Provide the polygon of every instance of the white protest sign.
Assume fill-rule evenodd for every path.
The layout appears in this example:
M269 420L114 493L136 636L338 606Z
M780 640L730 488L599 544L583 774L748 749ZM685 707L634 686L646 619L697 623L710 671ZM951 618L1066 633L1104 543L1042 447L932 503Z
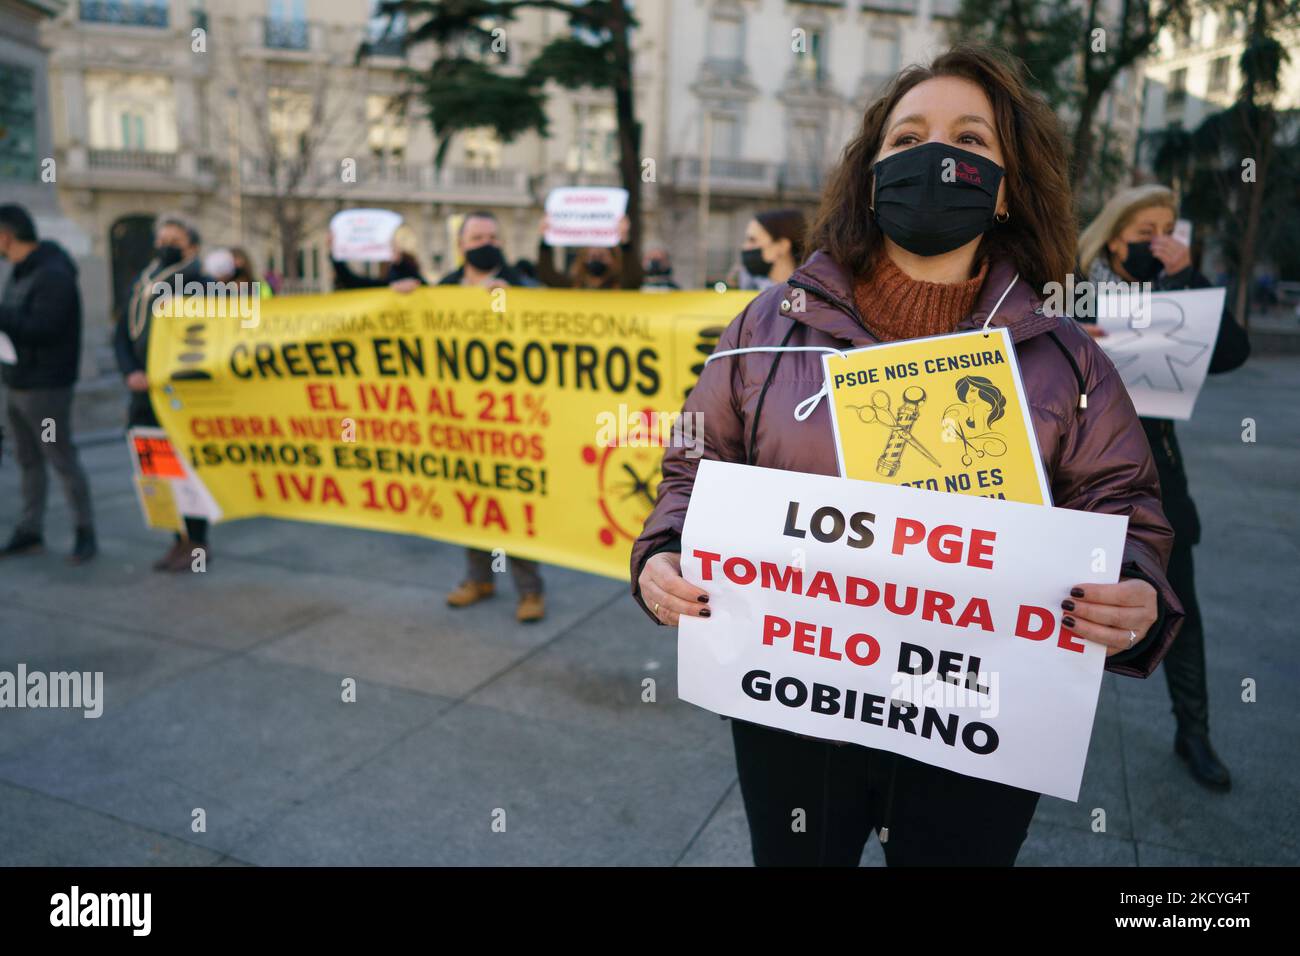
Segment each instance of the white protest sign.
M164 429L155 427L138 426L128 430L128 445L138 489L143 481L168 483L177 514L184 517L203 518L213 522L220 521L223 512L209 490L187 461L177 453ZM142 507L148 520L150 511L142 499Z
M392 260L392 240L394 234L403 221L401 215L385 209L348 209L335 214L330 223L332 257L338 261L382 262Z
M1225 288L1209 288L1174 292L1155 291L1143 295L1140 309L1125 304L1133 297L1120 292L1099 292L1097 299L1098 325L1108 334L1097 340L1115 365L1140 416L1184 420L1189 419L1207 373L1222 318Z
M628 195L625 189L613 187L561 187L552 190L546 199L545 210L548 221L544 239L548 245L563 247L575 246L610 247L620 245L618 223L625 214Z
M898 753L938 767L1076 801L1088 749L1104 660L1103 646L1080 639L1061 624L1061 603L1075 584L1116 582L1122 559L1128 518L705 460L699 466L683 531L682 575L709 592L710 618L681 617L678 645L680 698L721 714L818 738L846 741Z

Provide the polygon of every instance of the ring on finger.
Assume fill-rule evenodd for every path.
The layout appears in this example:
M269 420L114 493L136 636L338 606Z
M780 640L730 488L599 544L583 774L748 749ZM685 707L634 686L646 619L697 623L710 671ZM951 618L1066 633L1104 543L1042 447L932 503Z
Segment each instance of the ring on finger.
M653 613L658 620L659 616L659 612L660 602L655 602Z
M1130 630L1128 644L1130 648L1134 645L1137 636L1135 630Z

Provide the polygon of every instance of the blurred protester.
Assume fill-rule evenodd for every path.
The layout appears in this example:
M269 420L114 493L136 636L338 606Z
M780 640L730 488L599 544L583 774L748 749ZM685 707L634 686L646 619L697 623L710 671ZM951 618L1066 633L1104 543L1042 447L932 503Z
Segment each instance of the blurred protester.
M229 251L233 259L234 265L234 270L231 281L242 283L255 283L258 288L259 298L264 299L272 297L274 292L269 283L258 278L249 255L242 247L231 247Z
M227 248L218 247L209 251L202 256L201 267L204 274L219 282L226 283L234 280L237 266L232 251Z
M75 264L61 246L50 240L39 241L32 218L21 205L0 205L0 254L13 268L0 299L0 330L12 343L15 362L0 362L0 377L7 388L8 421L21 474L22 511L9 543L0 552L0 557L33 554L43 550L43 526L47 494L47 462L59 476L75 520L75 541L68 563L81 564L92 559L97 551L89 483L73 442L72 417L73 390L78 374L81 350L82 312Z
M539 241L538 260L538 274L542 283L548 287L599 290L639 289L642 281L642 267L632 255L630 240L630 222L625 215L619 222L620 244L616 247L576 247L567 272L561 272L556 268L554 250L544 239L549 220L544 216L541 226L542 237Z
M345 262L330 257L334 273L334 290L360 288L375 288L387 286L398 292L408 292L427 284L423 276L416 253L418 249L418 241L414 231L409 226L401 225L393 234L391 260L383 267L383 275L377 279L354 273ZM332 235L328 243L332 249Z
M283 284L283 279L277 271L269 267L265 273L265 280L273 295L280 294Z
M1025 84L1023 67L989 48L958 45L926 66L907 67L870 106L825 189L809 245L817 250L786 282L759 294L726 330L685 404L685 412L703 414L710 436L705 457L812 474L839 474L829 402L809 403L822 379L822 351L978 329L986 322L1010 329L1038 441L1055 452L1044 463L1056 507L1128 516L1123 566L1116 584L1081 584L1061 596L1064 627L1104 647L1108 671L1147 676L1175 637L1182 614L1163 572L1172 534L1160 508L1156 470L1132 405L1100 348L1070 320L1045 318L1035 289L1068 277L1075 251L1066 147L1055 112ZM857 865L869 834L878 831L888 865L1013 865L1039 801L1039 793L941 768L878 749L811 738L733 718L733 741L755 862L761 865ZM710 617L709 593L681 577L681 532L700 459L672 446L665 453L657 503L632 551L633 594L653 620L674 627L683 615ZM978 174L951 182L943 174L958 161ZM802 309L791 309L788 292L793 284L808 291ZM791 828L792 814L803 809L805 827Z
M154 315L155 300L177 287L195 283L206 284L211 280L202 270L199 258L200 236L196 227L181 216L164 215L155 222L155 255L135 281L126 307L116 326L114 344L116 360L130 393L127 427L160 427L151 401L147 362L150 335L155 320L168 321L167 315ZM205 561L211 559L207 541L208 523L205 519L185 517L185 533L178 533L170 550L152 565L155 571L178 572L190 570L193 550L199 547L206 552ZM180 309L183 304L172 299L169 308Z
M760 213L747 223L744 242L741 248L741 263L743 272L757 280L753 287L765 289L768 285L785 283L798 265L803 262L806 225L804 214L798 209L779 209ZM742 288L746 288L742 274Z
M670 254L668 248L664 245L656 243L648 248L645 255L643 290L679 290L681 286L674 280Z
M537 275L537 266L533 261L525 258L518 259L514 266L514 270L521 278L529 280L533 285L541 285Z
M456 242L465 264L443 278L438 285L461 285L494 288L536 284L507 264L500 245L498 220L490 211L477 211L469 214L462 221ZM453 608L464 608L494 596L493 555L490 551L470 548L467 552L467 577L447 596L447 604ZM545 612L543 585L538 562L507 555L509 567L519 596L515 618L522 623L532 623L543 619Z
M461 223L457 238L457 247L464 264L442 277L438 285L475 285L491 288L510 286L535 287L538 283L526 274L507 264L500 242L498 220L494 213L486 210L479 210L467 214Z
M1231 775L1210 745L1203 626L1195 591L1192 548L1200 539L1200 527L1172 420L1145 418L1141 419L1156 465L1165 513L1174 531L1174 542L1167 570L1168 580L1186 612L1182 630L1162 662L1176 721L1175 750L1198 782L1214 790L1230 790ZM1211 283L1192 266L1188 247L1172 236L1177 213L1174 192L1162 185L1146 185L1123 190L1111 198L1079 238L1080 271L1093 283L1150 282L1158 292L1203 288ZM1245 362L1251 350L1247 334L1225 307L1209 368L1211 374L1233 370ZM1096 338L1104 334L1094 323L1084 327Z

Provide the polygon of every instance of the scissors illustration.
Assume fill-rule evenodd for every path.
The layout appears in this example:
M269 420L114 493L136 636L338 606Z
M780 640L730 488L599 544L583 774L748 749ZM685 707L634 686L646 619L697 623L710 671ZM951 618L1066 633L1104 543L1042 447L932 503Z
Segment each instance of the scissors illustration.
M961 459L963 466L971 466L975 459L986 457L1001 457L1007 450L1007 445L1001 437L993 433L967 436L960 423L956 422L950 422L954 433L963 445L963 453Z
M917 385L904 389L902 402L896 415L891 409L891 401L889 395L881 389L872 394L871 405L845 406L854 410L864 424L878 423L890 429L890 434L883 452L877 463L877 472L891 478L899 469L902 452L906 445L910 445L935 465L941 467L937 458L911 434L912 428L920 413L920 405L925 399L925 391Z
M943 424L945 441L960 440L963 446L963 451L960 459L963 466L970 467L976 459L987 457L1000 457L1006 453L1007 445L1002 436L994 432L977 433L976 405L972 404L953 404L944 411ZM966 426L972 430L969 435L966 430Z

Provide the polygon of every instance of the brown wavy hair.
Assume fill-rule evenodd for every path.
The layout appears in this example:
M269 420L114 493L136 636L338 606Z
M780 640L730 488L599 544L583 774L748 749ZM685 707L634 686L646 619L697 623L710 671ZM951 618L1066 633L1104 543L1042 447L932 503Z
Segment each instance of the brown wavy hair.
M855 275L864 275L883 247L883 236L871 211L874 161L879 152L889 116L903 96L921 83L937 77L960 77L982 87L991 104L1005 171L1005 190L1009 221L996 224L984 237L978 256L1011 260L1023 279L1039 290L1049 281L1063 282L1074 266L1077 239L1065 139L1059 121L1046 102L1025 84L1022 63L1009 54L981 44L957 44L927 66L913 65L899 72L879 98L867 107L859 134L848 144L830 177L809 236L810 248L823 250Z
M806 253L805 239L807 232L806 218L802 210L790 208L765 211L757 213L754 218L763 229L776 241L786 239L790 240L792 257L796 267L803 263Z

